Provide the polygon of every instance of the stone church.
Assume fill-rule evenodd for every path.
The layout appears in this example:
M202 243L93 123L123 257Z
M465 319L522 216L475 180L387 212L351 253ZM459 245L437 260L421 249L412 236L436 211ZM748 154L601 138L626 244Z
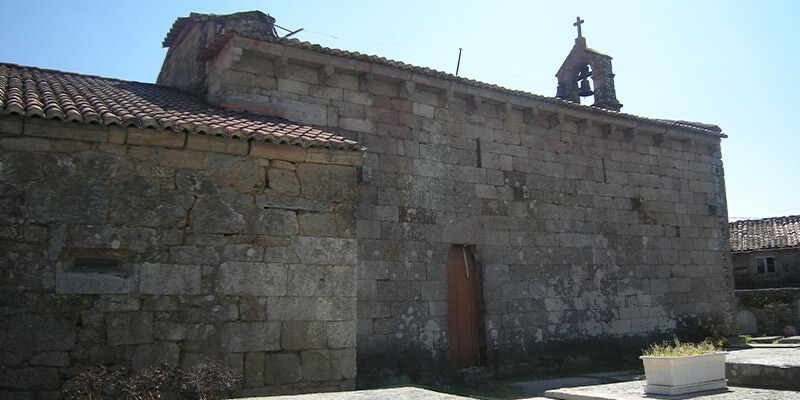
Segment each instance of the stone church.
M278 37L273 18L258 11L226 15L193 14L176 20L162 44L169 50L156 85L0 63L0 269L2 273L0 398L54 398L69 379L95 364L143 368L163 360L186 368L211 355L244 375L238 396L352 389L356 384L482 365L501 374L524 365L539 355L568 350L585 351L605 341L638 343L673 332L684 317L711 316L722 331L736 330L721 143L725 135L714 125L640 117L620 112L610 57L588 47L580 33L557 76L556 98L521 92L391 60ZM581 98L594 98L594 105L580 105Z

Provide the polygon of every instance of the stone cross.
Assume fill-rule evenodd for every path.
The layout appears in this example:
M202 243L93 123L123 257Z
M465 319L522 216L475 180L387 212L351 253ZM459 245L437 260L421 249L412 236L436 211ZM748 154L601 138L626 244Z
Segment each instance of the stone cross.
M582 37L581 26L585 21L583 20L578 16L575 23L574 22L573 26L576 26L578 30L578 36L579 38Z

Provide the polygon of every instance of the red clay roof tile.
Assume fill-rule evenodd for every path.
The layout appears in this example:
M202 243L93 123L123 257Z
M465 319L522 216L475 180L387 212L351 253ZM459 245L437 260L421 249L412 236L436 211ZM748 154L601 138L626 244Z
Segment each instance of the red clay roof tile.
M734 252L744 252L760 250L800 247L800 215L778 217L754 220L743 220L730 223L730 238L731 250Z
M5 63L0 63L0 115L13 115L74 122L173 130L250 140L289 144L301 146L356 151L364 150L357 142L308 126L296 125L282 118L211 106L199 98L173 89L146 83L134 82Z

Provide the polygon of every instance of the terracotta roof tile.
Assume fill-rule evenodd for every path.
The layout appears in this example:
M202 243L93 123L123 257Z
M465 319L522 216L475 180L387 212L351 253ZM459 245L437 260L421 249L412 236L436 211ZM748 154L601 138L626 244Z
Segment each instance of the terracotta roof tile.
M730 238L731 248L733 252L744 252L760 250L800 247L800 215L778 217L754 220L747 220L732 222L730 224Z
M0 115L16 115L27 117L107 125L132 126L142 128L164 129L251 140L290 144L305 147L328 148L356 151L364 150L357 142L308 126L294 124L283 118L209 106L202 99L170 88L150 84L22 66L0 62Z

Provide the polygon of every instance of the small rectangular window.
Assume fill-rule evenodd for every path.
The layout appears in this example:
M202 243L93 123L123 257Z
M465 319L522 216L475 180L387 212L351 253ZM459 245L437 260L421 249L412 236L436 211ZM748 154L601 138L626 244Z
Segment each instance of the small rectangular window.
M757 274L761 275L762 274L770 274L775 273L775 262L774 257L757 257L756 260L756 266Z
M119 259L108 257L77 257L73 259L72 265L68 270L68 272L84 272L88 273L93 272L121 272L121 264Z

